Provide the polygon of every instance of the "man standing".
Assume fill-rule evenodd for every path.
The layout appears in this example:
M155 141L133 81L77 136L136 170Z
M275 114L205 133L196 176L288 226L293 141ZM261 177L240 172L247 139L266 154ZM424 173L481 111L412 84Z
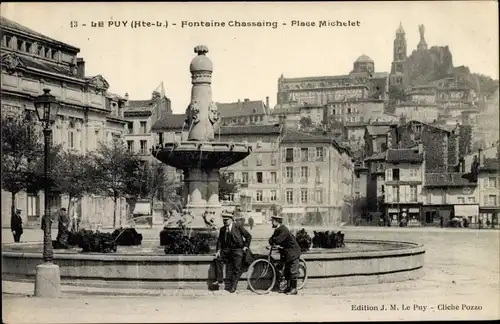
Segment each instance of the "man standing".
M58 233L57 238L56 240L60 243L65 246L68 244L70 219L67 213L66 208L61 208L59 213L58 220Z
M234 216L230 213L223 212L222 216L224 225L220 230L220 231L217 243L217 249L215 261L215 266L216 280L213 284L217 286L221 285L223 282L223 264L225 263L230 268L231 272L226 274L228 283L227 290L233 294L236 290L238 282L241 275L241 270L244 254L249 248L252 237L250 233L241 225L234 222Z
M272 227L275 228L274 232L269 241L270 244L274 246L279 246L283 249L280 250L281 260L285 264L284 275L288 282L287 290L285 290L286 294L293 295L297 295L297 281L299 273L299 260L301 253L300 247L292 235L287 227L282 224L283 220L283 217L277 215L272 217Z
M16 211L12 214L11 219L11 230L13 234L14 242L18 243L19 242L20 242L21 235L23 234L23 223L21 215L21 211L20 209L16 209Z

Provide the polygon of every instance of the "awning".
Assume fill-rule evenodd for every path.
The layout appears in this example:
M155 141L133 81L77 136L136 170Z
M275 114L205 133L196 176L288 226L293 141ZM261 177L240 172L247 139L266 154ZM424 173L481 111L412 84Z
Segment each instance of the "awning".
M473 216L478 216L479 214L479 205L456 205L455 204L454 209L455 216L460 216L464 217Z
M133 213L135 215L151 215L151 204L149 203L136 203Z
M301 214L305 213L305 208L289 207L283 207L281 213L288 214L297 214L297 213Z

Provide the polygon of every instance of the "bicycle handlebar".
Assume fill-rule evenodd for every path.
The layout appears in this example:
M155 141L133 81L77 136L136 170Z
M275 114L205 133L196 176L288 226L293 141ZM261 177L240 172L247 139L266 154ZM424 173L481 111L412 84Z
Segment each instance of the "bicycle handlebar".
M280 246L266 246L266 249L271 250L277 250L284 249Z

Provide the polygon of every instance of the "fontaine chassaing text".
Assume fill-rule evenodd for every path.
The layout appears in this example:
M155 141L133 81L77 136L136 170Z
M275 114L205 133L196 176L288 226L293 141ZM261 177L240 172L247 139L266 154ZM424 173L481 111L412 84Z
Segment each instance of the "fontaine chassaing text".
M446 311L478 311L482 310L482 305L468 304L462 303L464 304L445 304L431 305L413 304L409 305L405 304L391 304L369 305L363 304L355 305L351 305L351 310L354 311L418 311L422 312L431 311L439 311L437 312Z
M260 27L266 27L275 29L279 26L302 27L315 27L319 28L338 27L359 27L362 23L358 20L320 20L316 21L300 20L294 20L283 22L260 20L251 21L235 20L219 21L215 20L195 21L184 20L179 22L170 22L167 20L148 21L144 20L110 20L106 21L92 21L88 22L70 21L70 28L90 27L91 28L166 28L170 27L191 28L204 28L233 27L237 28Z

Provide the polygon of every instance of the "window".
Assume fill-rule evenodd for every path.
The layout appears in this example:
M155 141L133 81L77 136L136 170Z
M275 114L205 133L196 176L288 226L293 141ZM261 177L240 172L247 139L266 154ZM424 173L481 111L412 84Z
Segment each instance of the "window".
M146 134L147 132L147 123L143 121L141 121L140 124L140 131L142 134Z
M286 192L286 200L287 204L293 204L293 190L291 189L287 189Z
M301 188L301 202L303 203L307 203L308 201L308 190L307 188L303 188L302 190Z
M416 178L417 176L417 169L412 168L412 169L409 170L409 176L412 178Z
M316 161L323 161L323 147L316 147Z
M301 166L301 181L307 182L308 178L308 168L307 166L303 166L302 168Z
M400 169L392 169L392 180L395 181L399 181L400 179Z
M133 122L128 122L127 127L128 134L133 134Z
M142 154L146 154L147 152L147 141L145 140L141 140L140 143L140 153Z
M248 159L246 158L242 160L242 165L244 166L248 166Z
M68 132L69 144L69 148L73 149L74 147L75 149L75 135L73 131L71 130L69 131Z
M277 199L277 191L275 190L271 190L270 193L270 200L272 201L276 201Z
M301 148L301 154L300 152L301 156L301 161L303 162L307 162L308 160L308 149L306 148Z
M355 198L358 199L360 198L360 192L355 192Z
M288 181L289 182L293 182L293 167L286 167L286 177Z
M38 196L29 194L27 197L27 214L28 220L31 220L31 218L38 218L39 214L39 206L40 200Z
M315 199L317 203L321 204L323 201L323 196L322 189L316 189L315 194Z
M497 186L497 182L495 177L489 177L488 182L488 187L491 188L496 188Z
M398 202L400 201L399 192L400 194L399 187L399 186L392 186L393 192L393 202Z
M261 172L256 172L257 182L258 183L263 183L263 173Z
M256 163L257 166L261 166L262 164L262 154L258 154L257 158Z
M248 172L242 172L242 183L247 183L250 181L248 181L249 179Z
M271 172L271 183L277 183L277 173L275 172Z
M226 174L227 180L228 183L233 183L234 181L234 172L229 172Z
M411 185L410 188L410 202L416 202L417 200L417 186L415 185Z
M293 160L293 148L288 148L287 147L286 152L285 162L293 162L294 158Z
M471 204L475 204L475 197L468 197L468 203Z
M276 160L276 156L273 154L272 153L271 160L271 165L274 166L275 166L277 161Z
M488 198L488 206L496 206L497 204L497 199L496 195L489 195Z
M464 197L457 197L457 200L458 204L464 204L465 202L465 201Z
M263 194L262 190L257 190L256 193L256 201L261 202L263 201Z
M356 189L360 188L360 184L359 180L355 180L354 185L355 183L355 187Z
M51 53L51 57L53 60L57 60L57 57L59 52L56 50L52 50Z

